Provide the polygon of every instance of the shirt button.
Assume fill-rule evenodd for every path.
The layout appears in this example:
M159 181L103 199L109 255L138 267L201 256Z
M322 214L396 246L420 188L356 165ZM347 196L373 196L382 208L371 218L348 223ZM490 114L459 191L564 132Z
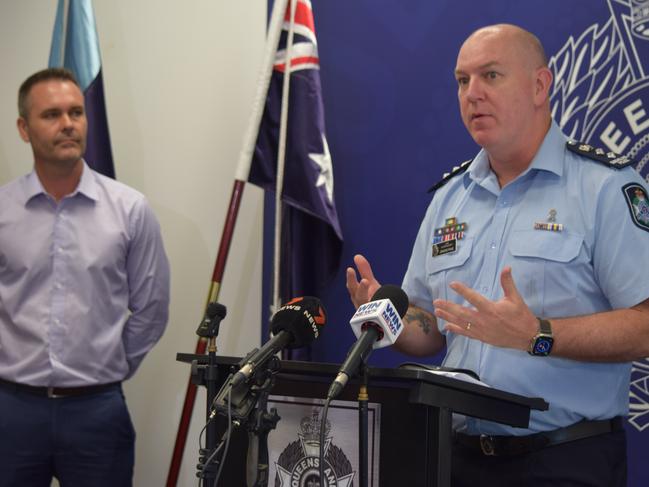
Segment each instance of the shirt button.
M482 292L486 294L488 292L488 288L485 286L482 287Z
M491 242L490 247L491 245L491 249L495 249L496 248L496 244L495 242Z

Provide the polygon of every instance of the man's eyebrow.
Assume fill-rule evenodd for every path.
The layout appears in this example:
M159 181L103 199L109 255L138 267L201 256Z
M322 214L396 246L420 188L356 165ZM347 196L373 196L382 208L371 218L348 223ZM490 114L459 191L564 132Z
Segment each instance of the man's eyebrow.
M477 69L481 71L487 69L499 66L501 64L496 61L492 61L479 65ZM465 74L465 71L464 71L460 69L455 69L454 73L457 74Z

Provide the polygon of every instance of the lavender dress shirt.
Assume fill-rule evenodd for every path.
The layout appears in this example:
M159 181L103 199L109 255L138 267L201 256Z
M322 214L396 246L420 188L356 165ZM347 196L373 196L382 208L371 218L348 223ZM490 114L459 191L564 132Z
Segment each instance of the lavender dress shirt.
M158 222L143 195L121 183L96 173L85 164L77 190L57 202L44 191L35 171L0 187L0 378L33 386L72 387L121 381L133 375L146 354L163 334L168 318L169 292L169 265L163 246Z

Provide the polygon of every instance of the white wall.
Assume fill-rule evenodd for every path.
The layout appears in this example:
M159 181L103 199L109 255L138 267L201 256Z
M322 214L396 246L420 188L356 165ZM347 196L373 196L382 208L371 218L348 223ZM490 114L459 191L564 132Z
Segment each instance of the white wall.
M105 89L117 178L146 194L159 218L172 270L171 320L165 335L145 361L137 375L124 386L137 432L135 487L159 487L165 482L190 367L175 361L175 352L193 352L196 342L195 330L202 315L232 184L236 161L251 102L263 48L267 0L94 0L103 64ZM15 128L17 90L21 81L33 72L46 66L57 0L0 0L0 185L30 170L32 161L29 146L22 143ZM262 195L259 189L247 185L219 300L229 308L218 341L220 355L242 355L259 343ZM196 486L195 472L199 423L205 412L205 395L198 396L178 486Z

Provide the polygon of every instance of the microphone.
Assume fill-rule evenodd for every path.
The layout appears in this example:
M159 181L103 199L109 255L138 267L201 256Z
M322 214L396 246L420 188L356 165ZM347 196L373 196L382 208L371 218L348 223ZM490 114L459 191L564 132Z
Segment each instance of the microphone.
M201 337L214 337L218 335L220 323L225 317L227 313L225 306L215 301L213 301L208 304L204 317L197 330L196 334Z
M318 298L306 296L293 299L281 307L272 317L270 325L273 337L259 349L255 349L244 359L245 363L233 377L230 386L235 387L247 380L253 375L257 367L263 364L279 351L285 348L291 349L306 346L319 337L326 322L326 316L324 308Z
M351 326L358 340L350 350L329 390L327 399L333 399L342 391L351 375L358 369L361 361L365 361L373 349L387 347L395 342L403 329L403 324L401 320L408 308L408 298L404 291L396 285L382 285L372 297L370 301L360 306L350 321Z

